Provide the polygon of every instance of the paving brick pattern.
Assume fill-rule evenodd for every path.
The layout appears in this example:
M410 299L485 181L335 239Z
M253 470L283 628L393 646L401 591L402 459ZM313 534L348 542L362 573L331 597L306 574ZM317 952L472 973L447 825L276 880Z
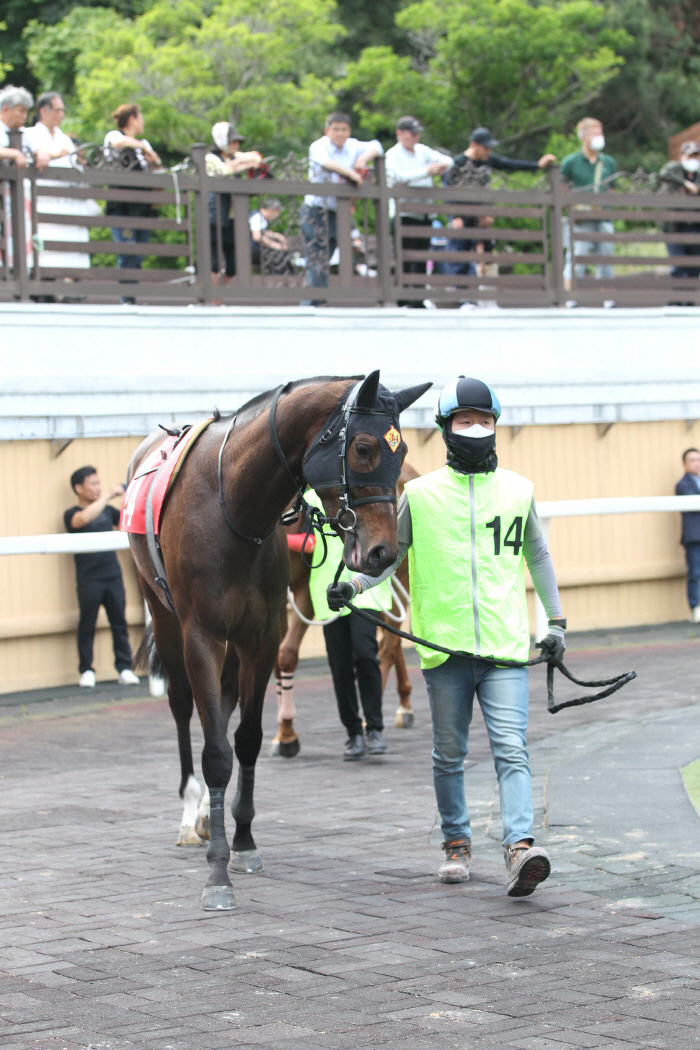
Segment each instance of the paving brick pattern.
M465 886L442 886L433 875L439 859L430 766L430 736L422 677L412 670L417 724L410 732L388 728L389 755L354 765L340 762L342 740L324 667L305 668L297 692L302 751L295 761L260 758L255 833L267 866L264 875L235 877L238 910L225 914L204 913L198 904L206 872L204 849L174 847L180 816L175 735L166 704L113 686L86 700L66 689L0 703L0 776L3 794L0 931L0 1046L22 1050L216 1050L220 1048L471 1048L674 1048L700 1046L700 822L683 792L677 765L681 752L700 756L699 640L688 629L578 639L568 661L575 675L593 677L636 666L640 680L609 701L548 716L541 672L533 673L531 742L539 839L552 851L554 875L533 897L515 901L505 896L497 800L485 733L477 716L467 768L468 795L475 824L474 878ZM274 700L266 709L266 738L274 734ZM641 764L642 776L628 798L624 786ZM387 697L387 722L396 703Z

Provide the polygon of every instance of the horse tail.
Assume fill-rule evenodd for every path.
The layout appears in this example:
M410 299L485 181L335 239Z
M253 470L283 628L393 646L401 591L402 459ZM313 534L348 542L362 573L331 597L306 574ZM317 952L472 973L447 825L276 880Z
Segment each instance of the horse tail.
M150 676L156 678L167 679L167 674L156 649L152 623L149 621L145 628L141 642L134 656L132 666L134 670L147 670Z

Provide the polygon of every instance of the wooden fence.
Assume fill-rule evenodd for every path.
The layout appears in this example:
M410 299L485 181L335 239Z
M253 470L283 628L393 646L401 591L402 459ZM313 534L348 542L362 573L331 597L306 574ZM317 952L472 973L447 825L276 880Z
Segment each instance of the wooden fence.
M108 166L19 170L13 163L0 164L0 300L94 302L131 301L154 304L288 305L307 301L339 306L418 305L427 300L442 307L482 303L516 307L579 305L655 306L700 303L700 198L644 192L605 192L594 195L562 188L557 167L550 169L546 186L530 190L496 189L465 185L416 188L401 184L387 187L383 157L376 162L373 178L360 185L310 184L302 178L234 178L206 176L206 146L195 145L189 164L171 172L149 173ZM213 276L209 202L211 193L218 209L222 194L231 194L236 275L227 284L221 274ZM249 215L262 198L280 198L283 211L280 223L288 242L285 251L262 248L260 266L252 266ZM321 219L312 238L304 227L304 195L337 199L336 209L318 209ZM142 216L106 214L111 203L150 206ZM117 242L110 230L144 231L148 243ZM62 239L56 227L100 232L97 239ZM687 245L698 255L695 270L692 256L667 256L667 246ZM66 265L45 265L46 252L65 254ZM220 261L223 224L215 223L214 247ZM41 206L58 200L71 205L48 211ZM684 224L683 232L663 232L667 224ZM131 256L146 260L141 268L128 268ZM322 286L307 286L314 267ZM614 254L595 254L598 243ZM75 266L75 252L83 254L83 266ZM48 225L55 228L49 239L42 235ZM336 260L331 257L332 240L337 240Z

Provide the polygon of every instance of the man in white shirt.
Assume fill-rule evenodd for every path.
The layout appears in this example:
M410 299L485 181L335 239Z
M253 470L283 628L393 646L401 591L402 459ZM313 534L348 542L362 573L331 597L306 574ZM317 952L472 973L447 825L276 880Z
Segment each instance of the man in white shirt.
M49 155L42 150L33 155L26 141L27 130L25 126L29 110L33 103L33 96L24 88L7 85L0 91L0 162L13 163L21 170L33 161L41 171L49 162ZM30 266L33 249L31 239L31 185L29 179L24 179L25 253ZM4 261L10 266L13 262L13 250L12 223L8 220L7 228L6 257ZM10 183L6 181L3 185L4 209L7 219L11 220L11 206ZM17 148L10 145L10 131L21 132L21 147Z
M420 187L433 187L433 176L444 174L453 164L452 158L421 143L420 138L424 128L415 117L408 115L399 119L396 128L397 144L387 151L386 160L387 182L389 186L399 183ZM400 212L400 225L431 226L430 214L417 214L413 212ZM417 237L402 237L402 250L428 250L430 239ZM403 273L426 273L426 261L403 260ZM423 300L409 300L398 304L414 307L423 307ZM392 199L392 211L395 211L395 203Z
M361 187L368 165L377 157L383 155L383 148L378 140L364 141L351 137L350 117L340 112L333 112L326 119L323 136L312 143L309 149L309 181L317 183L334 183L351 182ZM309 194L305 196L300 215L300 227L304 241L307 264L305 276L305 287L328 287L328 264L337 244L336 206L338 200L334 197ZM301 305L318 305L307 300Z

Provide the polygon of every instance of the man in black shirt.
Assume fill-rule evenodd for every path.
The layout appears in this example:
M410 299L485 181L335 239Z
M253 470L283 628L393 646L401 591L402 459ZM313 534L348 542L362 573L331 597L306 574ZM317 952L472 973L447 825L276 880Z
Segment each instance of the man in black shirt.
M139 680L131 670L132 657L125 614L125 594L121 571L115 551L75 554L77 587L80 615L78 635L80 686L91 687L95 686L95 675L92 665L95 628L100 605L104 606L112 630L115 664L121 685L139 684ZM85 466L75 471L71 477L71 485L78 498L78 505L67 510L64 515L65 528L69 533L80 534L111 531L119 523L120 511L108 504L110 500L124 495L123 485L115 485L106 496L101 496L101 486L95 467Z
M504 171L538 171L548 167L558 159L552 154L545 154L537 161L519 160L494 153L492 148L499 144L487 128L479 127L472 132L468 148L453 158L455 162L442 179L446 185L473 185L480 188L487 188L490 183L492 169ZM486 228L493 224L493 217L489 216L454 216L451 222L452 228L478 227ZM476 274L474 263L443 263L444 272L452 274ZM447 251L475 251L477 240L455 239L448 240ZM484 238L479 238L480 244Z

